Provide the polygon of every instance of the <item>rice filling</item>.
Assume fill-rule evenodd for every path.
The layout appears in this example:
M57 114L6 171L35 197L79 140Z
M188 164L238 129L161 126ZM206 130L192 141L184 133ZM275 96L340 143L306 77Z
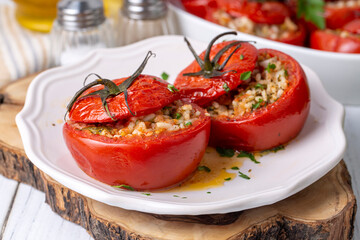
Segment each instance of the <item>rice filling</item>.
M295 33L298 29L298 26L289 18L285 19L284 23L280 24L261 24L253 22L252 20L245 16L241 17L234 17L222 10L217 10L213 15L214 19L221 25L225 26L238 31L266 38L277 40L278 39L288 38L291 33Z
M136 136L150 136L162 133L165 131L175 132L189 127L201 116L201 112L193 108L192 104L184 104L180 101L175 101L174 103L163 108L153 113L144 116L136 117L132 117L125 121L119 121L115 123L90 124L80 123L71 123L75 128L81 130L87 130L94 134L105 136L111 138L116 138Z
M287 71L277 57L268 58L260 56L256 67L252 74L250 81L244 85L240 86L237 90L225 95L214 101L207 107L207 110L212 117L220 116L224 116L232 118L240 117L273 103L280 98L289 85Z
M340 1L326 2L326 7L340 8L349 7L355 7L360 6L360 0L348 0L346 1Z

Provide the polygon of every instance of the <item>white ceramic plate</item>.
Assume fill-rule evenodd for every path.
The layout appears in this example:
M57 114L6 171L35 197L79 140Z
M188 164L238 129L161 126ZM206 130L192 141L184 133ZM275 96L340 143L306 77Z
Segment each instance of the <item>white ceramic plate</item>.
M181 36L167 36L149 39L123 48L99 50L90 54L82 61L74 65L55 68L44 72L34 79L29 87L24 108L16 117L16 122L20 131L26 153L30 160L40 169L65 186L83 195L107 204L127 209L160 214L187 214L191 215L232 212L270 204L283 199L301 190L320 178L335 166L342 158L345 148L345 139L342 127L344 111L342 105L331 99L322 86L320 80L312 70L303 66L309 81L312 99L310 114L303 129L298 137L286 146L285 150L272 154L268 154L260 159L261 164L255 164L249 160L244 163L241 170L246 171L251 168L251 180L245 180L239 177L226 183L221 187L211 189L211 194L206 194L210 190L197 191L152 193L150 197L138 192L115 189L91 178L81 171L65 146L62 135L63 118L66 111L65 106L77 90L81 88L85 76L93 72L110 79L130 75L142 61L149 49L156 53L156 58L150 59L144 73L158 76L165 71L170 75L170 82L174 80L178 72L191 62L193 58ZM207 44L191 40L195 49L200 52L205 48Z
M332 97L344 104L355 104L360 105L360 93L359 95L360 83L359 79L360 73L360 54L352 54L328 52L302 47L292 45L269 40L245 33L238 32L239 39L256 41L259 48L271 48L286 52L291 55L300 62L312 68L320 77L326 89ZM169 0L171 12L170 13L171 21L176 24L176 34L184 35L200 41L207 41L220 33L231 30L230 29L205 20L189 13L184 11L180 0Z

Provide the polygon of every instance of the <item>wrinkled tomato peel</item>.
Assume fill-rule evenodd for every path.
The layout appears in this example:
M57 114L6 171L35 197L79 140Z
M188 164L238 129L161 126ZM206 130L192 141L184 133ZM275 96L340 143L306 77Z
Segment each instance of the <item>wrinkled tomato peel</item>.
M195 103L201 106L203 106L227 92L224 86L224 82L230 90L234 89L243 82L240 78L241 74L248 71L252 71L255 67L257 59L257 49L252 45L248 43L241 43L241 47L232 55L229 61L224 68L223 72L230 71L219 77L207 78L200 76L183 76L183 74L191 72L197 72L201 70L201 68L195 60L188 66L178 74L174 84L179 90L182 98ZM210 59L213 59L217 52L226 45L235 41L228 41L226 42L218 43L211 48ZM220 66L223 62L236 47L236 45L225 52L219 60ZM205 51L200 54L200 58L204 60Z
M128 89L128 101L130 109L137 116L143 116L154 112L168 105L181 97L177 91L170 92L168 88L169 83L157 77L148 75L140 75ZM93 95L78 99L72 108L69 113L69 118L71 121L87 123L100 123L113 122L113 120L108 116L103 108L101 100L99 96L95 96ZM126 105L124 94L122 93L107 100L110 112L116 120L126 119L132 117L132 115ZM103 86L96 86L84 92L82 96L98 90L103 89ZM115 79L114 82L118 85L128 78Z

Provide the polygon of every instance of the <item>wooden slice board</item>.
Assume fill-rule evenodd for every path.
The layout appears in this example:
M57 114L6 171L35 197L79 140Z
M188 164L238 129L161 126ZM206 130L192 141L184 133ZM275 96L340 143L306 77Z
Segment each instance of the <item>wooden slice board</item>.
M27 88L34 76L31 76L8 85L0 90L0 173L6 177L28 184L44 192L46 196L46 201L54 211L64 218L82 226L96 239L213 239L351 239L353 235L353 227L356 210L356 200L351 187L350 177L343 161L325 176L304 190L287 199L271 205L234 213L193 216L156 215L127 210L107 205L85 197L63 186L41 171L29 161L24 151L20 136L14 118L23 106Z

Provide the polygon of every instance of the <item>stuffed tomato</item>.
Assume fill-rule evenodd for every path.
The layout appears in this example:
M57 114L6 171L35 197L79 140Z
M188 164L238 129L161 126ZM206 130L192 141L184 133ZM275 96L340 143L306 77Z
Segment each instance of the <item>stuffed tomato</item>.
M306 30L304 25L294 20L294 16L288 6L281 2L267 1L262 2L243 0L220 0L206 1L202 0L188 1L183 1L184 7L190 12L207 20L232 29L242 32L277 41L290 44L302 46L304 43L306 36ZM198 8L194 8L195 2L198 2ZM207 2L208 6L204 12L204 6Z
M210 145L249 151L259 151L269 149L285 143L296 137L302 128L308 115L310 107L310 96L308 87L306 77L301 67L293 58L279 51L268 49L260 49L258 52L258 64L251 77L247 83L239 86L236 90L232 91L209 104L207 109L211 116L212 121Z
M80 168L88 175L100 181L113 186L123 186L137 190L146 190L166 188L174 186L186 179L197 167L204 153L209 140L210 128L210 118L205 115L205 111L195 104L185 103L178 99L179 95L175 88L159 78L147 75L140 75L141 70L132 76L112 81L100 78L89 84L77 93L69 105L69 118L63 128L63 135L67 146ZM105 83L104 87L96 86L96 82Z
M211 131L209 145L217 147L233 148L238 150L257 151L269 149L289 141L299 133L303 126L308 115L310 107L310 95L306 77L301 67L296 60L286 54L279 51L268 49L255 49L246 57L252 61L236 61L237 69L242 69L241 65L244 64L247 68L246 72L241 72L239 79L230 87L224 83L225 74L218 73L216 77L205 76L203 69L203 62L198 60L192 63L182 71L177 77L175 84L182 93L182 97L193 102L201 103L202 107L206 108L211 117ZM207 92L216 92L210 99L207 95L200 91L201 85L210 86ZM187 72L193 69L195 64L201 70L195 74ZM235 41L222 42L222 46L227 46ZM211 41L206 51L212 51L211 45L213 41ZM225 51L218 51L215 56L221 53L225 55ZM196 59L202 59L194 54ZM222 85L222 92L218 89ZM214 62L214 58L209 62ZM242 56L240 59L245 60Z
M323 30L317 30L311 34L310 43L310 48L326 51L338 52L347 53L360 53L360 19L356 19L348 23L341 28L343 29L333 30L329 29Z

